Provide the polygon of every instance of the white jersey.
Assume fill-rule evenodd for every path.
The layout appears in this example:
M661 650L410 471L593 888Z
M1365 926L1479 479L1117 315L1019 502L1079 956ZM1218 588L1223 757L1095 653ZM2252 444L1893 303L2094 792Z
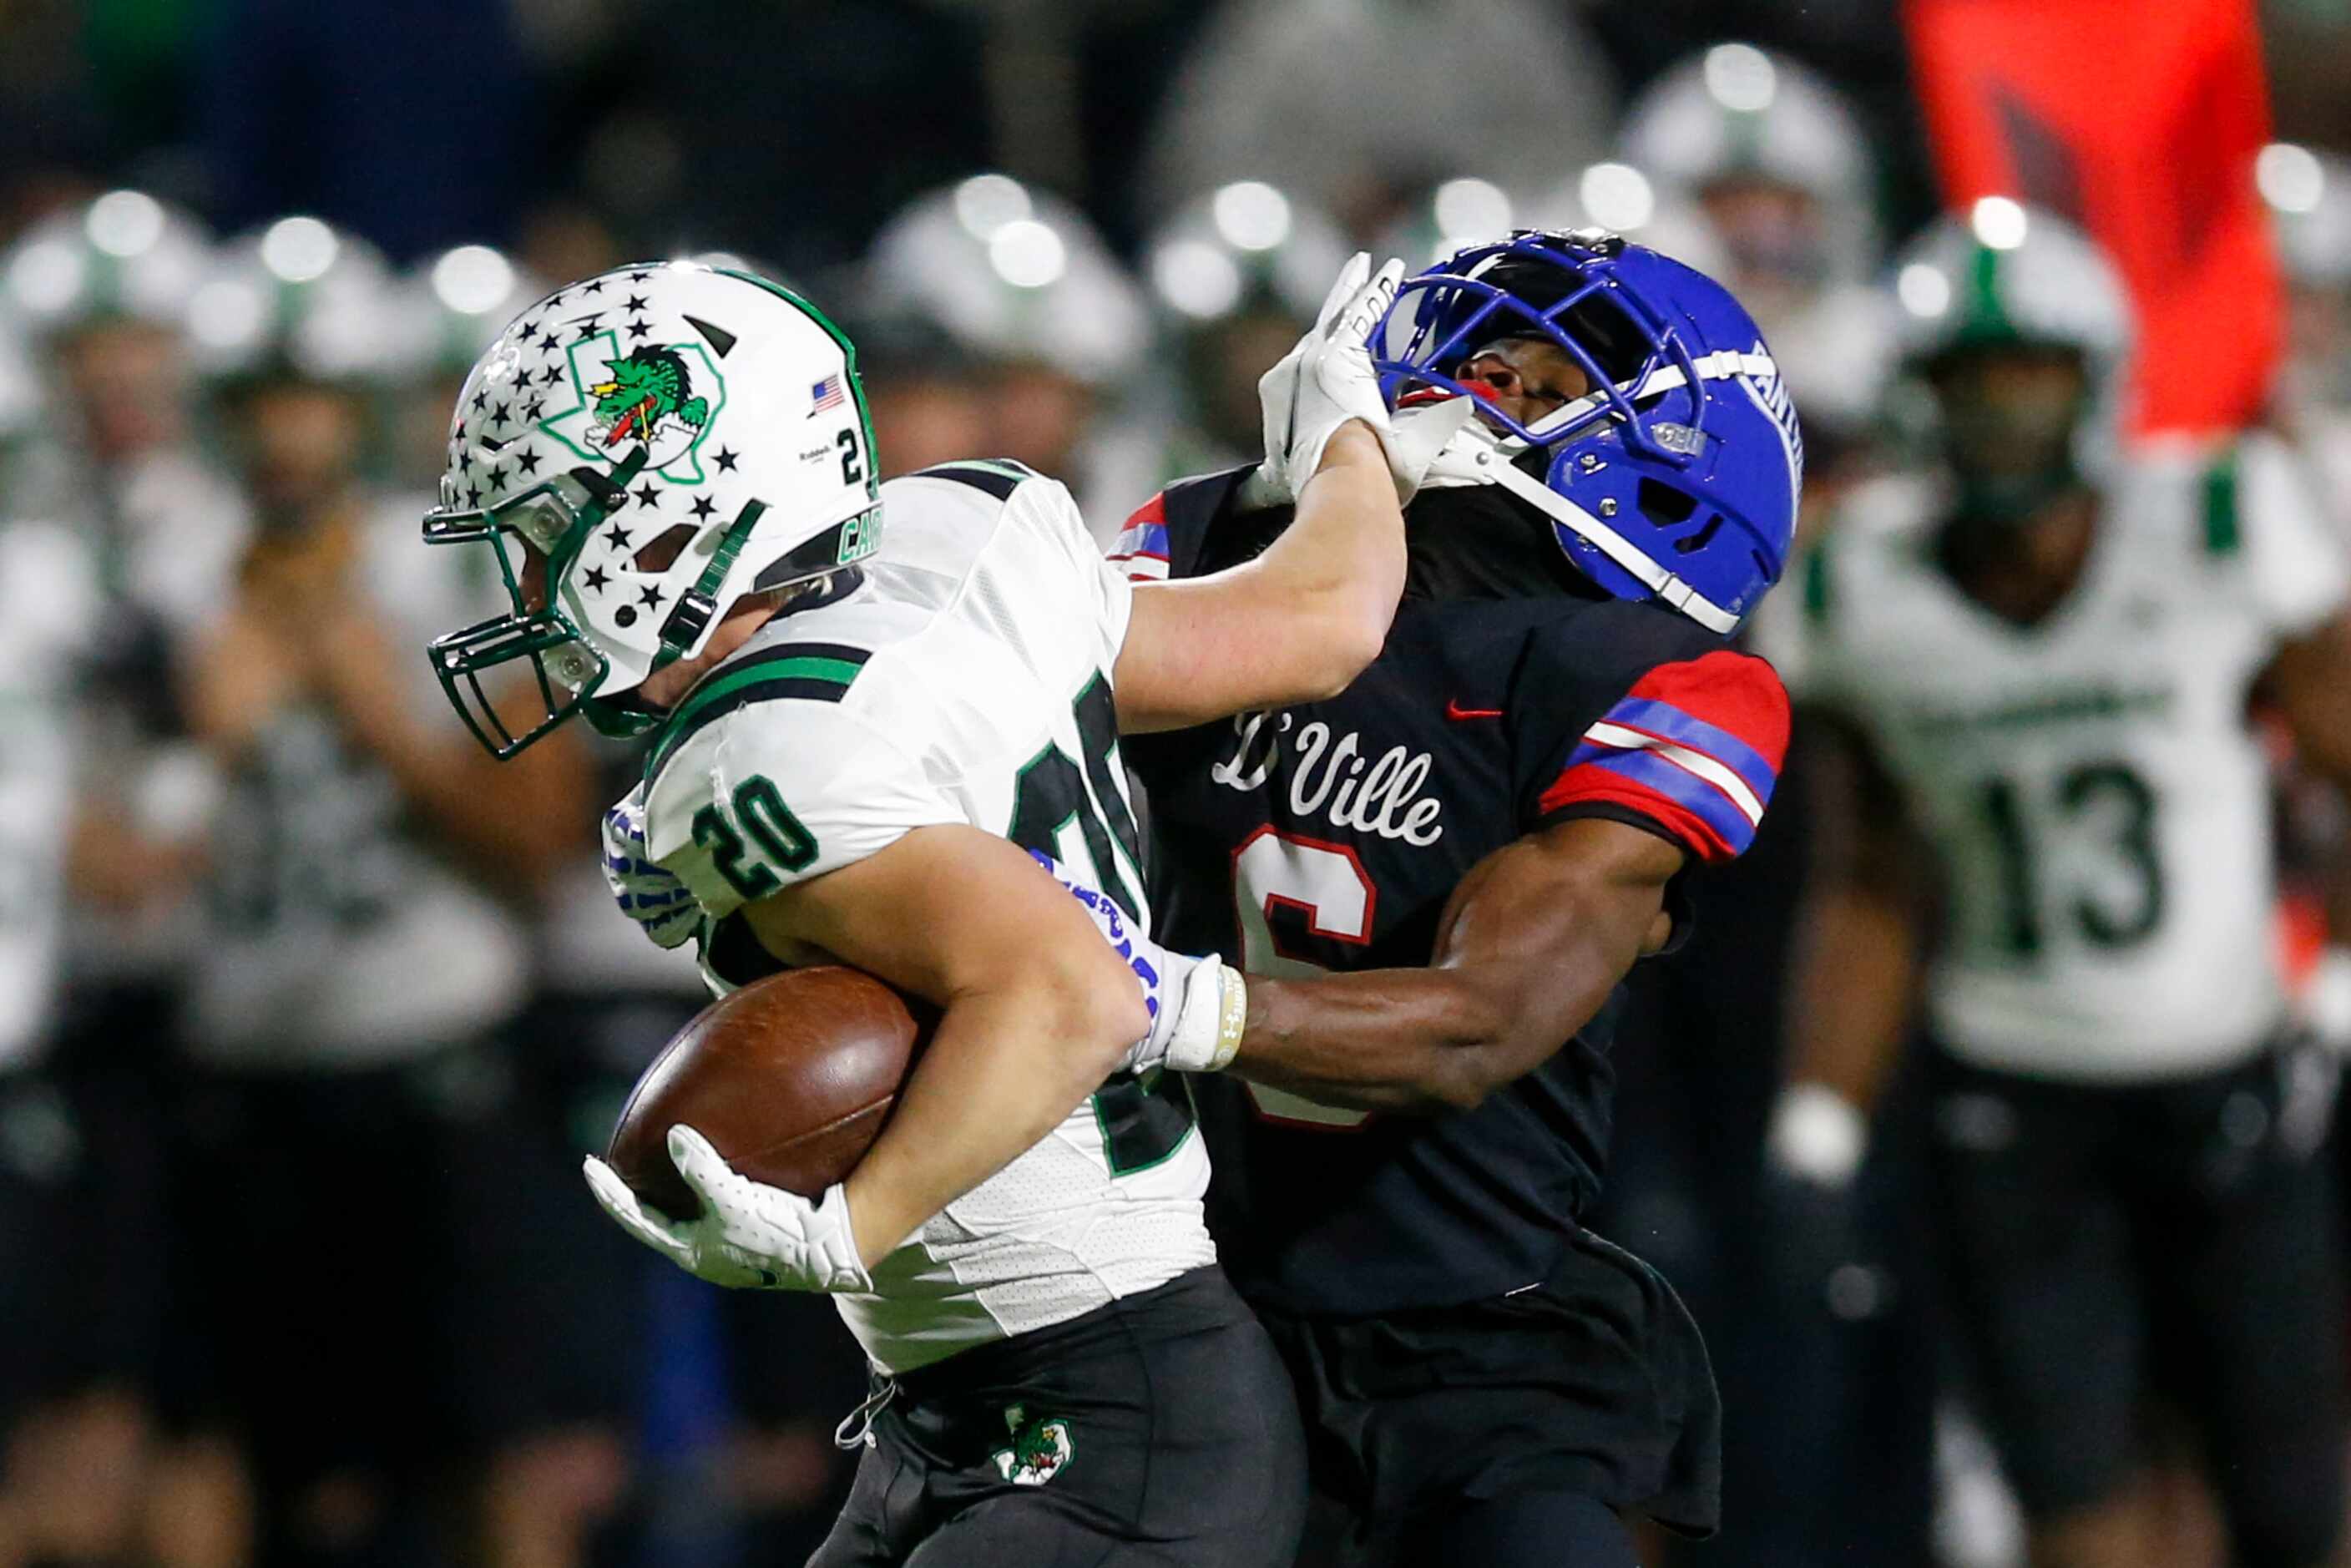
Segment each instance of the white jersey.
M210 926L191 977L189 1049L204 1061L232 1068L328 1071L386 1065L478 1038L520 1007L529 978L528 940L516 915L478 886L413 820L391 773L344 736L330 707L296 702L273 716L244 755L228 767L211 843ZM413 650L437 631L481 618L494 602L495 583L477 578L482 554L418 549L415 523L422 503L388 502L368 522L354 580L365 583L394 651ZM416 711L439 717L444 701L423 658L402 659Z
M2344 560L2294 458L2269 438L2252 438L2228 451L2169 444L2139 454L2110 489L2083 578L2065 601L2032 628L2006 622L1962 593L1932 558L1936 494L1917 482L1889 481L1859 495L1798 581L1769 602L1760 630L1792 690L1842 709L1865 727L1947 864L1951 923L1929 980L1930 1021L1948 1050L1980 1066L2055 1079L2112 1082L2215 1069L2260 1049L2285 1008L2272 925L2274 885L2266 759L2245 717L2249 685L2282 644L2339 612L2347 593Z
M1118 750L1110 675L1126 631L1132 589L1094 547L1065 489L1011 464L955 464L884 485L882 541L861 586L840 600L778 617L679 703L648 760L647 847L719 919L784 884L854 863L925 825L964 823L1050 853L1148 921L1134 820ZM836 1300L873 1363L904 1373L969 1346L1057 1323L1215 1260L1201 1207L1209 1169L1181 1078L1118 1076L1030 1150L932 1219L873 1270L876 1291Z
M59 977L66 892L62 867L75 812L68 707L73 664L102 625L100 592L94 564L78 532L45 522L0 524L0 576L16 592L15 611L0 627L0 862L10 868L9 895L0 903L0 1073L32 1060L45 1044Z

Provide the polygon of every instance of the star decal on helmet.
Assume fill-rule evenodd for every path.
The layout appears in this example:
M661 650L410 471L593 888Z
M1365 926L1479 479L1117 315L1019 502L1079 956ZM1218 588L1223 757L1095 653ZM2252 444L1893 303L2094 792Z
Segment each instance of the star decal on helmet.
M616 551L627 549L630 543L630 534L616 524L607 533L604 537L610 548Z
M737 455L729 449L722 448L716 454L716 464L721 471L735 472L737 461Z
M600 567L590 567L582 573L582 586L590 591L601 591L608 586L610 580L609 574Z
M707 520L715 514L716 507L709 497L705 496L695 498L690 508L696 520Z
M517 457L518 475L523 476L536 476L541 459L535 451L526 448Z
M632 495L638 503L649 508L656 508L659 497L658 489L648 480Z
M658 608L664 598L658 587L649 584L642 589L640 594L640 602L649 608Z

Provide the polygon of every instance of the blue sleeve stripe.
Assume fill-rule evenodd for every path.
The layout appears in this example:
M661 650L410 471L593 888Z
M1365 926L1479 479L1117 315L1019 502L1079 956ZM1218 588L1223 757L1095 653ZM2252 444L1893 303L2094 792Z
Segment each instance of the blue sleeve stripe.
M1622 777L1698 818L1734 853L1743 853L1752 841L1756 825L1719 789L1658 754L1645 750L1624 751L1587 746L1579 749L1570 767L1584 761Z
M1656 699L1628 697L1619 702L1607 716L1608 721L1650 733L1710 757L1737 773L1761 800L1769 803L1776 779L1776 771L1761 754L1730 732L1693 716L1676 706Z
M1163 524L1144 524L1127 528L1116 539L1110 553L1114 557L1144 555L1165 560L1169 556L1169 538L1167 528Z

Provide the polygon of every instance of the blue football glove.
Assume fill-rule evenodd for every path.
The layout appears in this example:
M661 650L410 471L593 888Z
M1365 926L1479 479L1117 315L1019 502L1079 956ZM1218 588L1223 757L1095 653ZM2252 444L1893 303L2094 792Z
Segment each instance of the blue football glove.
M675 949L692 937L701 923L702 910L679 878L650 859L646 851L644 788L641 784L605 813L601 831L601 870L621 911L643 928L648 937L664 949Z
M1072 877L1049 855L1031 850L1031 856L1088 910L1103 935L1138 977L1151 1020L1149 1031L1134 1048L1125 1065L1139 1075L1160 1068L1196 1072L1219 1071L1229 1063L1238 1048L1247 1015L1244 978L1213 954L1197 958L1168 951L1128 918L1111 897Z

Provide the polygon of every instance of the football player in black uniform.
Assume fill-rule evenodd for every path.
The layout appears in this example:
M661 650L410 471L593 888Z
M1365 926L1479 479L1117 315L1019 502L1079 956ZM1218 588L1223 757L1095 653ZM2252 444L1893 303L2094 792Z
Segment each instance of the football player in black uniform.
M1166 942L1183 950L1238 949L1249 975L1247 1029L1226 1074L1192 1080L1217 1166L1210 1210L1226 1268L1271 1330L1292 1373L1309 1433L1314 1494L1304 1563L1629 1565L1628 1511L1698 1534L1716 1525L1718 1406L1698 1331L1661 1276L1578 1222L1599 1188L1609 1132L1609 1031L1625 973L1685 928L1684 871L1743 851L1770 798L1787 737L1787 702L1773 671L1725 639L1778 576L1792 534L1802 465L1796 420L1761 333L1723 287L1680 264L1609 235L1529 233L1467 250L1406 285L1373 342L1386 393L1398 408L1459 395L1483 401L1407 512L1408 587L1383 654L1340 696L1129 744L1129 759L1148 788ZM1246 559L1285 528L1290 513L1243 470L1178 483L1139 512L1115 549L1135 576L1193 575Z

